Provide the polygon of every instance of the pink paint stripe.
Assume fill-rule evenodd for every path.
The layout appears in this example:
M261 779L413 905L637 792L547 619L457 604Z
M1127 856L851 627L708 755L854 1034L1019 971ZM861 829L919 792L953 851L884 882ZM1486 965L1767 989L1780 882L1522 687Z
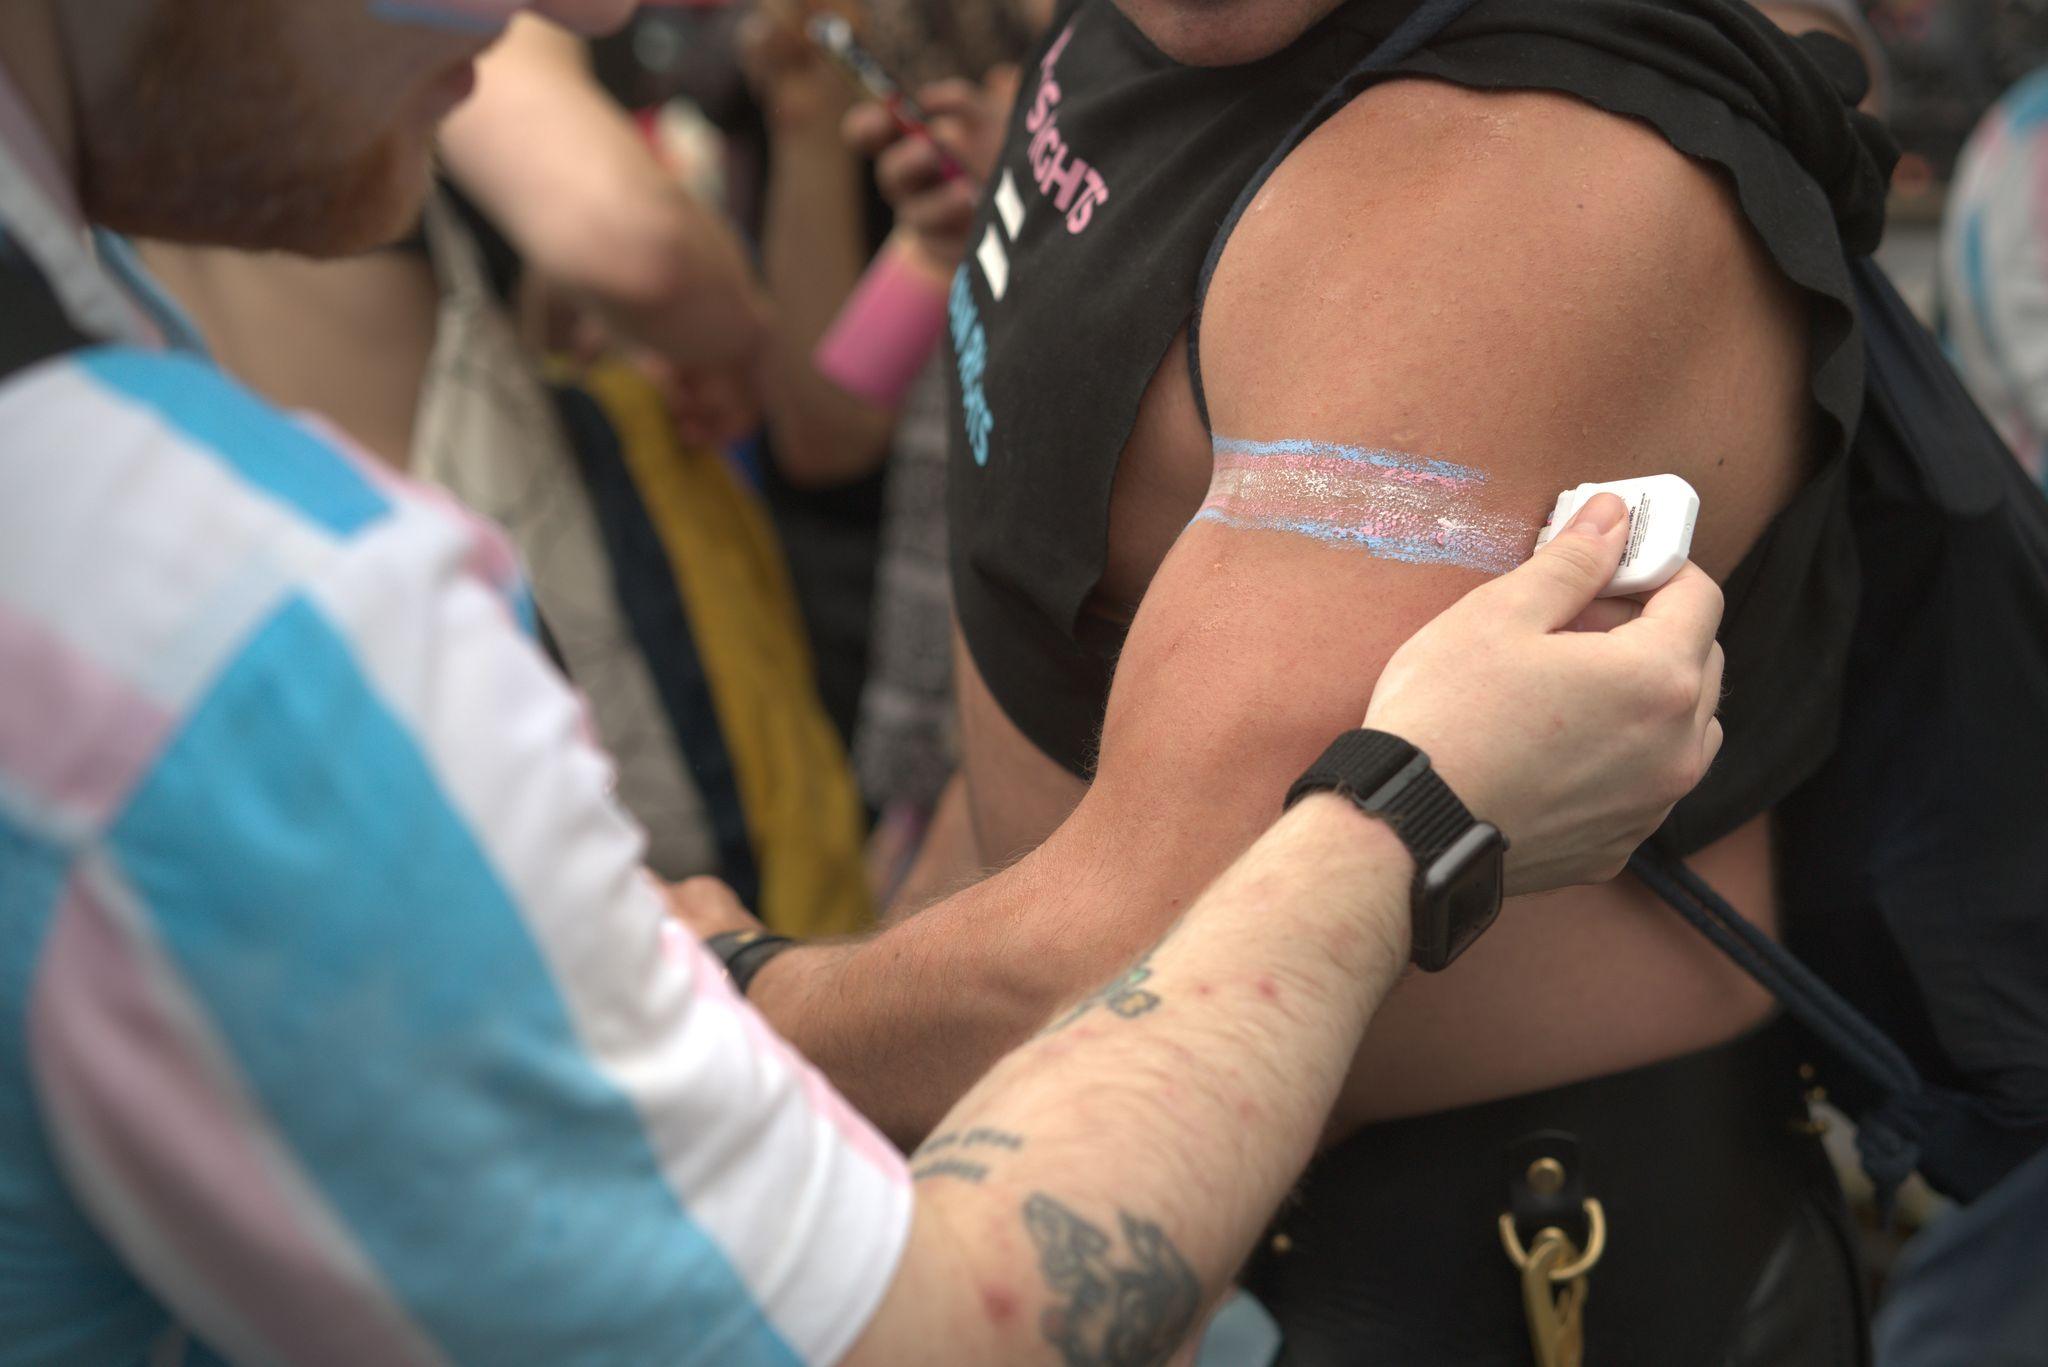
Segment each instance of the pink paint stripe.
M43 623L0 602L0 679L6 680L7 697L0 707L0 770L30 793L96 825L105 821L136 784L163 745L172 723L169 714L140 692L82 655Z
M908 1167L902 1154L861 1114L748 1003L738 995L722 965L696 938L674 922L665 920L662 926L663 949L668 955L690 955L694 992L701 1005L736 1012L757 1051L793 1070L801 1085L808 1105L833 1126L845 1143L883 1175L903 1186L909 1183Z
M463 567L502 594L524 586L524 572L516 550L503 530L438 485L407 477L364 448L334 424L316 413L295 413L294 418L395 501L423 502L446 514L468 533L469 546Z
M1432 530L1432 521L1421 514L1350 507L1332 508L1329 500L1294 493L1235 489L1212 495L1202 506L1202 511L1213 511L1245 522L1270 522L1286 526L1323 526L1355 536L1395 536L1418 535Z
M280 1359L308 1362L403 1364L423 1361L419 1343L394 1321L390 1303L353 1269L339 1263L307 1223L299 1202L277 1182L271 1159L236 1119L241 1107L218 1091L214 1074L166 1008L166 995L182 989L152 972L104 905L75 884L53 923L29 1011L30 1057L64 1145L91 1156L92 1169L114 1187L107 1209L146 1223L149 1234Z
M1396 484L1465 491L1473 489L1477 481L1431 471L1328 456L1289 453L1249 455L1224 452L1215 458L1216 469L1357 485Z

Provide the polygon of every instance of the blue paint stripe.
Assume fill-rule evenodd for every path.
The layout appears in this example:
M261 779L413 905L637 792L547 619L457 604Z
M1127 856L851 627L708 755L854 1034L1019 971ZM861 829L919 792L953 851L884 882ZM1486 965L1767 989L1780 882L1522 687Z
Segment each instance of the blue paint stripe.
M130 348L100 348L80 354L77 362L83 371L112 392L153 412L161 421L219 459L241 478L335 535L349 536L388 513L390 503L339 452L223 375L216 367L190 356L152 353Z
M503 31L507 24L512 6L507 6L508 13L503 15L488 15L465 12L430 3L405 0L373 0L369 11L374 17L394 24L435 28L445 31L471 35L495 35Z
M260 1107L413 1319L457 1361L520 1364L588 1358L782 1364L795 1361L723 1254L673 1197L631 1103L584 1055L545 962L478 843L446 799L415 741L366 685L344 639L312 605L292 602L247 647L193 714L112 831L112 851L147 907L175 965L220 1031Z
M135 1362L169 1319L78 1209L48 1147L27 1053L26 1015L43 947L70 869L70 854L0 810L0 1362Z
M1218 436L1214 442L1214 453L1219 456L1262 457L1297 455L1331 458L1362 463L1378 467L1465 481L1484 482L1485 476L1481 470L1445 461L1381 449L1312 440L1292 439L1272 441L1251 441Z

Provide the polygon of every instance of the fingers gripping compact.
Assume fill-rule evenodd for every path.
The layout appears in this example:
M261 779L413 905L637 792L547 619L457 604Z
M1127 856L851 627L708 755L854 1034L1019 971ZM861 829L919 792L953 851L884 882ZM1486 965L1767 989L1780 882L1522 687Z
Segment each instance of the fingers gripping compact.
M1697 493L1687 481L1673 473L1604 483L1585 483L1561 493L1535 541L1539 549L1567 526L1583 504L1600 493L1615 493L1625 502L1629 521L1628 534L1619 568L1600 597L1628 596L1651 592L1671 579L1687 561L1700 504Z

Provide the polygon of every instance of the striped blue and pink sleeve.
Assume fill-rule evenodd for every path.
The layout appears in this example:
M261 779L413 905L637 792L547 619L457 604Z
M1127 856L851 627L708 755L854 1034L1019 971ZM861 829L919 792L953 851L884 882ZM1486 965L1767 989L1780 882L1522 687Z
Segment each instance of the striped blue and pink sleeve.
M104 351L38 368L0 394L0 766L0 1097L0 1283L41 1289L0 1303L0 1340L101 1361L189 1343L193 1358L305 1362L834 1361L881 1301L907 1234L911 1200L902 1158L732 993L716 963L671 923L574 700L521 630L522 594L499 542L341 453L331 435L274 414L199 363L133 352Z

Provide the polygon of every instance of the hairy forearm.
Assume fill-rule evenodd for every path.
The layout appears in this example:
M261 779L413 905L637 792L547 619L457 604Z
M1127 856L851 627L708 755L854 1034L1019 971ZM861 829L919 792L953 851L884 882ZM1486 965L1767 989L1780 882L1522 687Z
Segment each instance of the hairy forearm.
M914 1156L920 1220L903 1276L919 1287L908 1310L886 1311L871 1333L876 1356L901 1362L905 1346L942 1323L953 1348L973 1334L1007 1360L1035 1353L1089 1361L1112 1342L1137 1349L1117 1361L1161 1359L1192 1326L1201 1307L1225 1286L1311 1152L1363 1029L1407 960L1409 857L1391 834L1338 799L1313 799L1283 821L1192 907L1168 937L1136 965L1061 1016L982 1079Z
M859 942L800 949L775 960L754 982L756 1005L883 1131L906 1149L920 1143L976 1080L1060 1008L1077 1000L1159 938L1204 884L1219 876L1259 833L1258 818L1221 829L1206 822L1197 841L1131 820L1131 797L1105 776L1063 825L1019 861Z
M1055 904L1069 900L1055 884L1054 851L1044 851L860 941L800 947L775 959L758 975L750 994L758 1007L864 1114L903 1148L915 1147L986 1070L1038 1028L1056 1008L1081 996L1113 966L1126 962L1163 931L1169 916L1054 917ZM1047 925L1057 919L1072 932L1049 943Z

